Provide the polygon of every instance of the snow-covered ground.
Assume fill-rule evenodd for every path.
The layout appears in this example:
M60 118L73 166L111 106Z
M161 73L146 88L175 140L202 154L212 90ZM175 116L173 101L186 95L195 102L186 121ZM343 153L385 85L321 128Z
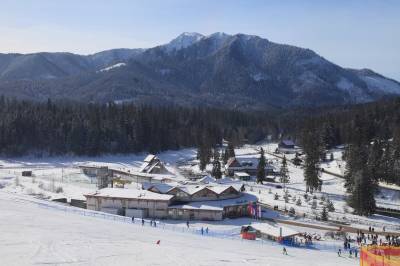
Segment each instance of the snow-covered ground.
M120 255L116 260L121 260L121 264L125 264L133 257L139 257L140 264L151 265L157 264L155 257L141 253L156 252L164 248L165 241L179 250L187 238L187 250L170 251L169 247L161 252L171 251L171 256L165 257L163 262L158 264L199 265L247 264L290 265L298 261L298 256L322 256L317 251L291 249L288 257L281 257L279 246L255 247L253 243L244 242L225 244L227 240L211 239L205 240L196 236L181 235L175 236L176 232L156 231L150 228L138 232L138 228L121 224L116 225L106 221L100 221L89 218L51 212L31 204L21 207L18 201L11 204L11 193L17 196L51 199L63 198L72 199L84 199L83 195L96 189L95 180L81 173L78 165L105 166L126 171L137 171L146 155L142 154L114 155L95 157L62 157L40 158L26 157L14 159L7 158L0 160L0 200L1 226L8 224L16 224L28 231L26 240L17 240L24 248L33 250L28 252L26 256L21 257L18 264L31 264L39 261L62 262L69 261L79 265L96 264L109 264L113 257ZM329 213L329 219L344 222L353 227L365 229L373 225L379 232L384 225L387 230L399 230L400 223L399 219L376 215L369 217L361 217L351 214L351 209L345 204L346 192L343 178L323 173L321 177L323 181L322 191L309 195L309 200L304 198L305 190L303 169L289 163L290 182L286 185L290 198L286 204L283 198L284 193L280 183L271 183L257 184L253 181L245 183L247 190L257 196L261 203L288 209L293 208L298 217L294 218L284 214L268 211L264 212L264 216L278 220L278 225L283 225L301 232L322 236L322 243L336 245L341 244L341 240L334 240L324 236L327 232L336 230L338 226L315 220L316 216L320 216L323 205L328 199L334 203L335 211ZM156 155L165 163L169 171L177 175L179 180L184 178L179 171L183 169L199 173L195 149L185 149L176 151L167 151ZM197 221L191 222L191 228L208 228L213 232L234 232L234 238L238 240L240 227L255 222L251 218L227 219L219 222ZM260 145L265 149L267 160L273 163L276 169L280 168L281 160L272 154L276 150L277 144L247 145L235 150L237 158L258 158ZM400 191L392 186L385 186L377 197L377 204L391 208L400 208ZM36 214L44 214L48 215L48 227L54 229L59 222L60 226L60 236L55 236L54 240L45 238L45 243L33 254L35 241L41 241L32 228L49 233L43 228L46 224ZM321 164L325 170L342 175L345 165L341 158L342 150L333 150L334 161ZM63 242L61 236L69 231L77 235L83 231L77 225L83 223L89 234L83 234L81 248L76 248L78 236ZM193 250L212 246L221 241L227 246L226 250L221 248L204 248L204 258ZM186 221L163 221L167 224L184 230ZM19 219L33 218L31 229L27 221L15 222L11 214L14 210ZM333 258L332 263L355 263L349 259ZM32 169L34 177L22 177L21 172ZM306 226L284 224L286 221L295 221ZM106 239L109 235L116 247L110 247ZM13 243L8 236L0 235L0 239ZM306 227L307 225L322 226L325 230ZM155 239L162 239L162 246L154 245ZM315 209L311 207L315 194L317 204ZM130 238L130 234L140 236L138 241ZM292 159L295 154L286 154L287 159ZM1 252L12 252L8 246ZM50 255L46 258L42 253L51 254L53 251L55 256ZM270 258L256 254L272 254ZM88 246L86 254L82 248L82 245ZM186 252L191 253L185 258L181 258ZM314 265L330 265L320 264L316 260ZM212 165L208 165L206 169L211 170ZM296 204L299 198L302 204ZM125 229L127 238L123 238ZM132 251L125 246L132 246ZM120 228L114 233L115 227ZM275 194L280 198L275 200ZM66 219L64 223L58 220ZM228 252L231 247L234 252ZM149 236L148 242L145 235Z
M122 265L272 265L282 266L289 265L328 265L358 265L358 259L345 256L339 257L334 253L321 251L293 248L288 248L288 255L282 255L282 246L272 245L261 245L255 242L214 238L170 231L138 224L130 224L84 216L42 208L28 201L21 200L21 196L10 194L0 190L0 251L1 265Z

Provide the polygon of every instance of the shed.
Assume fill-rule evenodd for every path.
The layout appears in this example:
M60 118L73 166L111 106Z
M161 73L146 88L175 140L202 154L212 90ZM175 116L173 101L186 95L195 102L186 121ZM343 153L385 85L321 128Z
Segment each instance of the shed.
M250 240L255 240L257 235L255 234L257 233L255 229L253 227L249 226L242 226L241 231L241 236L243 239Z
M278 146L281 150L282 148L285 149L294 149L295 147L295 145L293 141L291 140L281 140L279 144L278 145Z
M234 175L235 178L245 181L249 181L250 179L250 175L248 173L244 172L235 172Z
M22 171L22 176L29 177L33 176L32 175L32 171Z
M257 231L257 237L259 237L263 239L267 239L280 242L287 243L291 243L294 241L294 237L300 234L299 232L293 229L279 225L275 224L265 223L255 223L250 225Z

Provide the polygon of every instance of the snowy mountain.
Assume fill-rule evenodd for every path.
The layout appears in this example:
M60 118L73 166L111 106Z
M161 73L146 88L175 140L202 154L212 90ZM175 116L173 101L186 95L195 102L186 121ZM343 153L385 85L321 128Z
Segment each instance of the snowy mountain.
M169 43L148 49L114 49L87 56L64 53L10 54L0 55L0 91L2 95L28 99L45 100L49 97L98 102L121 101L127 100L137 103L222 106L241 109L257 109L269 107L316 106L359 103L373 101L382 97L400 95L400 85L397 81L389 79L370 70L357 70L343 68L327 60L311 50L283 44L278 44L254 35L217 33L206 36L198 33L183 33Z
M191 33L185 32L180 35L167 44L163 45L164 49L168 52L176 51L187 47L204 38L205 37L201 34L197 33Z

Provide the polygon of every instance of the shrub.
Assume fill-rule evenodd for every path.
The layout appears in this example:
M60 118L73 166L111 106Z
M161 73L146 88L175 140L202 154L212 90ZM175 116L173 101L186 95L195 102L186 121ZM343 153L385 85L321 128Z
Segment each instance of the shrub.
M332 202L333 201L328 200L328 201L326 206L328 211L330 212L334 212L335 210L335 208Z
M298 198L296 202L297 207L298 206L301 206L302 204L302 202L300 198Z
M318 201L314 200L313 199L311 207L312 209L316 209L317 207L317 202Z

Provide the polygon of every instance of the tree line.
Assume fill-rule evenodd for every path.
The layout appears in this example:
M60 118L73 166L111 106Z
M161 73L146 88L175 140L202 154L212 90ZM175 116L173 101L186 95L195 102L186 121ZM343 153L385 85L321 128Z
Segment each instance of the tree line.
M327 159L326 150L340 144L345 144L345 150L343 158L346 162L345 176L345 185L349 194L348 199L349 205L354 208L355 212L361 215L369 215L374 213L376 206L374 196L378 189L378 183L383 182L400 185L400 99L394 99L350 107L343 110L331 110L318 115L312 115L302 119L302 131L293 133L298 135L305 154L304 174L308 191L319 189L322 184L319 178L319 161Z
M276 121L266 113L250 113L214 108L187 108L175 106L137 106L133 104L88 104L65 102L53 102L49 100L43 103L13 100L0 97L0 154L18 156L27 154L44 155L89 155L94 156L106 153L128 153L146 151L156 153L164 150L203 146L212 147L220 144L224 138L228 139L237 146L244 142L254 142L263 139L265 135L271 134L277 136L278 132Z

